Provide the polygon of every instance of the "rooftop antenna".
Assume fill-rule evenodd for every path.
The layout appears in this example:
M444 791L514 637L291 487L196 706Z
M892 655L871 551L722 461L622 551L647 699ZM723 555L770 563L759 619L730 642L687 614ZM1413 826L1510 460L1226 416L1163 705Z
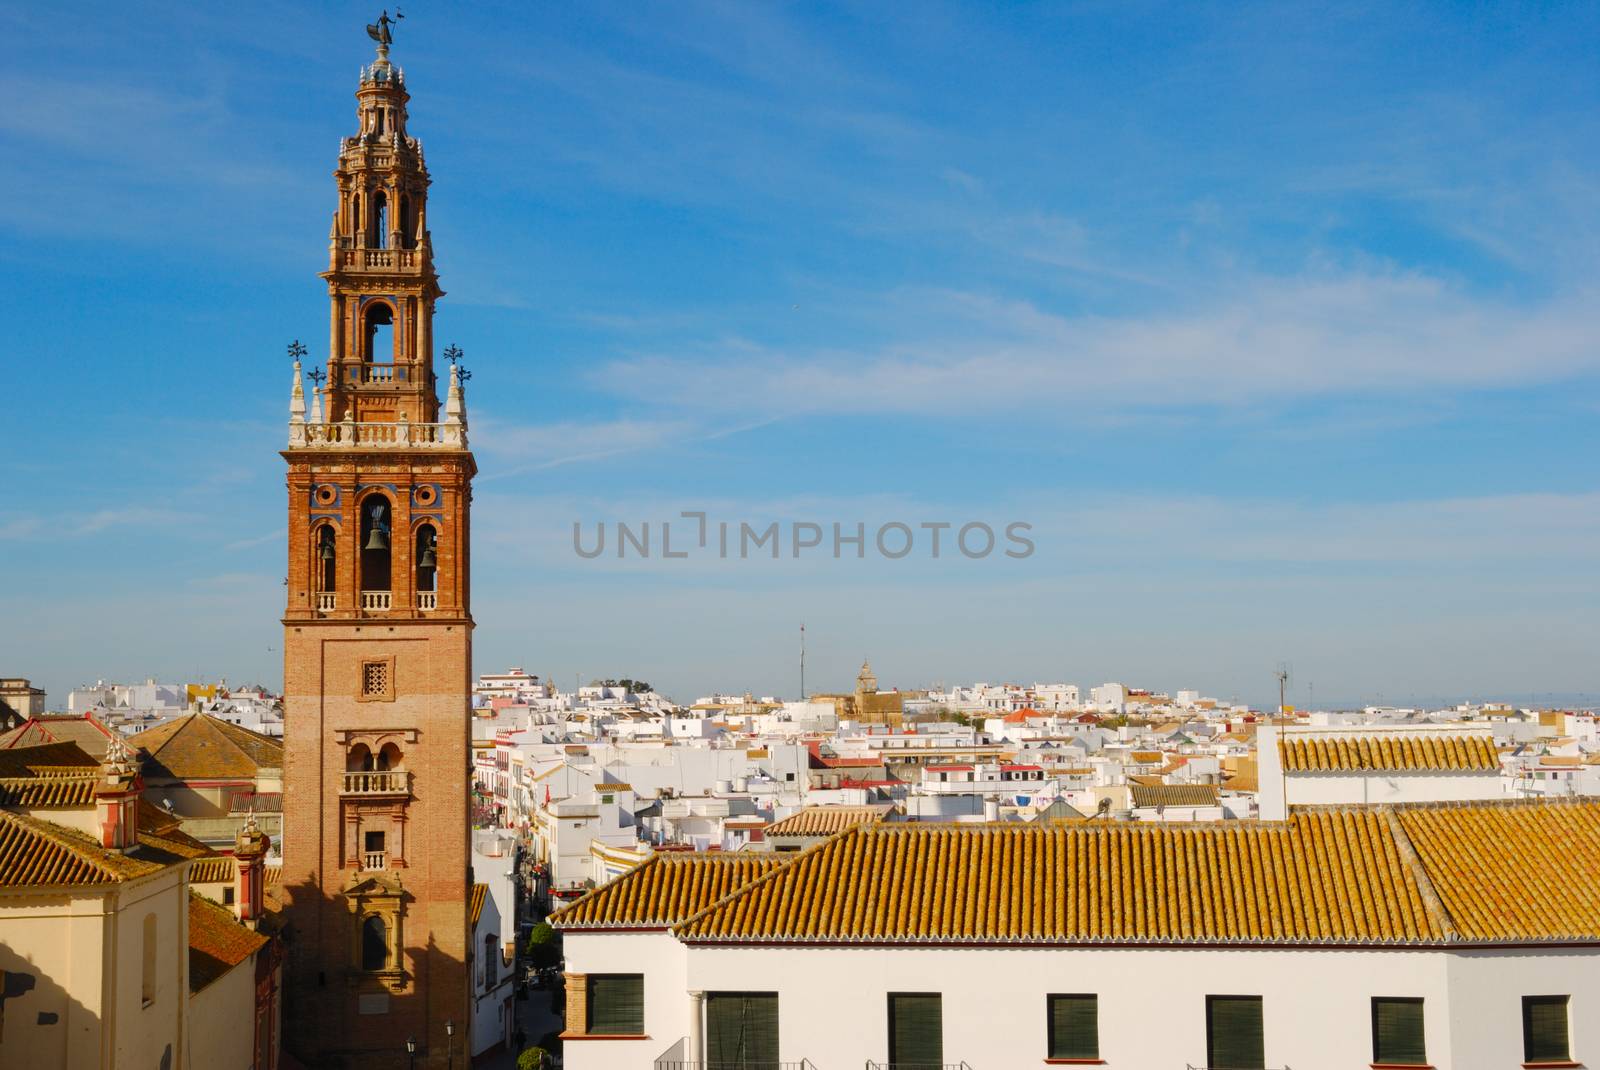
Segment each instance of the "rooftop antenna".
M1287 662L1280 662L1274 675L1278 682L1280 694L1280 701L1277 714L1281 717L1286 714L1286 688L1290 675L1290 668Z
M799 672L800 682L800 698L803 703L806 699L805 676L805 627L802 620L799 627L800 637Z

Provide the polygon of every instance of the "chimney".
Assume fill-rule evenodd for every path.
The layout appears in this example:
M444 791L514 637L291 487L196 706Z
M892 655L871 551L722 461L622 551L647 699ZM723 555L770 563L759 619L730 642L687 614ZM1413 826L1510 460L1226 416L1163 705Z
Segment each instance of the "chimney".
M263 911L264 881L264 859L270 846L270 837L258 828L252 810L236 837L234 854L236 866L234 907L240 921L252 928L257 926Z
M108 746L104 761L101 766L101 777L94 794L103 847L127 853L138 845L138 805L143 786L136 761L119 738L113 738Z

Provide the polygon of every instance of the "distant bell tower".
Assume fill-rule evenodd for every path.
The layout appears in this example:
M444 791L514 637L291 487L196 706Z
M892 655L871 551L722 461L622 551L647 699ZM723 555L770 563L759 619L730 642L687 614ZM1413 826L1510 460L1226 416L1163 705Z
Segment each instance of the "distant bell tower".
M426 221L428 178L420 142L407 133L405 76L388 58L391 22L386 16L368 30L379 44L376 60L360 72L357 133L340 142L327 281L331 310L327 373L302 376L303 347L295 343L288 446L288 579L284 629L286 729L282 898L289 956L284 1044L307 1066L365 1070L466 1066L470 985L468 764L472 618L469 611L469 505L475 462L468 449L462 368L451 358L442 418L433 355L432 316L440 291Z

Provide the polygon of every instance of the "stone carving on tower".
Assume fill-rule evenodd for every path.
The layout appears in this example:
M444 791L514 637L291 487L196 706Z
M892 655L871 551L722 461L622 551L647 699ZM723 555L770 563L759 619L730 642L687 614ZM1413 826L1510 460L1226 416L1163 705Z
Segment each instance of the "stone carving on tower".
M379 21L377 58L359 73L357 132L340 141L327 272L330 318L327 373L303 372L304 346L294 343L288 449L288 584L284 626L286 728L282 897L288 953L285 1045L307 1065L350 1069L463 1065L469 1008L468 732L472 622L469 605L469 506L475 463L468 449L463 370L452 354L441 417L432 325L439 289L427 221L429 178L420 141L408 133L406 77L388 58L392 20Z

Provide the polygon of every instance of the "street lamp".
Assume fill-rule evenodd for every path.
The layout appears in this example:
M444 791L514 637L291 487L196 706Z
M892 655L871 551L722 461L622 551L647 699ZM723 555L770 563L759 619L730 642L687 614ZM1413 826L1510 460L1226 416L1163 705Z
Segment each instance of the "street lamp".
M447 1070L453 1070L453 1019L447 1019L445 1026L445 1030L447 1037Z
M414 1068L414 1058L416 1050L416 1042L414 1036L408 1036L405 1043L406 1048L408 1055L408 1066Z

